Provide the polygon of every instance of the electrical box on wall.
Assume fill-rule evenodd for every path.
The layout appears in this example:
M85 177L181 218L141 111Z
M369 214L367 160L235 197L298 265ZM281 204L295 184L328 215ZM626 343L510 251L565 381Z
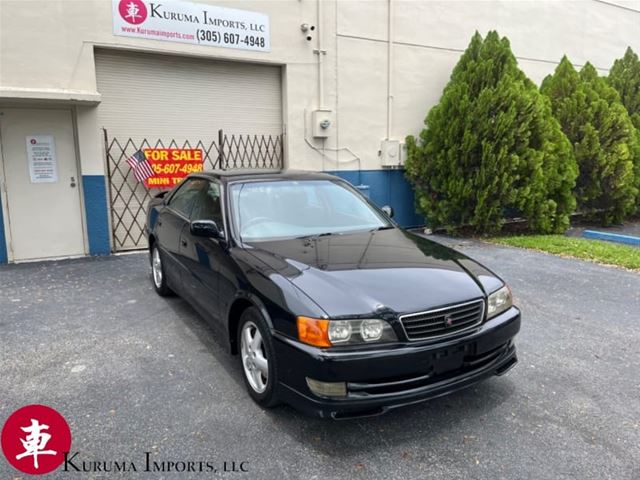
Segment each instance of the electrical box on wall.
M404 156L402 150L405 144L401 144L399 140L383 140L381 144L380 154L381 158L381 166L389 168L398 168L402 166L404 162Z
M313 137L318 138L328 138L333 128L333 115L331 110L316 110L312 112L312 125L313 123L312 131Z

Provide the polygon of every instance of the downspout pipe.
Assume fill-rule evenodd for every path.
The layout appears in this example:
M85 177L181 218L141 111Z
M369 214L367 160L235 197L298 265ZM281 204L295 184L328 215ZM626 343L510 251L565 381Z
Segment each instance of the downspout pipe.
M323 56L327 53L324 49L323 36L323 11L322 6L323 0L317 0L317 26L318 30L317 39L317 48L316 53L318 57L318 109L324 109L324 89Z
M392 132L393 110L393 70L392 72L393 64L394 44L393 40L394 36L394 0L388 0L388 44L387 87L387 114L386 137L387 140L391 139Z

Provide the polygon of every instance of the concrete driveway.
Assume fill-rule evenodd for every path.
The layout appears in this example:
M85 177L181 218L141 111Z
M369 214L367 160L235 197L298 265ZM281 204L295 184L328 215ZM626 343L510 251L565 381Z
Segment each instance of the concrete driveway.
M76 462L135 462L138 472L108 474L54 471L48 478L212 478L212 474L184 473L144 473L145 451L156 461L209 461L217 467L217 478L418 479L640 479L640 274L543 254L464 241L459 249L489 266L508 280L523 311L523 329L518 339L520 364L507 375L449 396L374 418L340 422L306 418L287 406L265 412L251 402L244 389L237 359L226 354L202 319L180 298L163 299L155 295L150 284L147 257L142 254L0 267L0 425L13 410L29 403L45 403L59 410L71 424ZM0 459L0 478L21 478L4 459ZM249 473L224 473L224 462L243 464Z

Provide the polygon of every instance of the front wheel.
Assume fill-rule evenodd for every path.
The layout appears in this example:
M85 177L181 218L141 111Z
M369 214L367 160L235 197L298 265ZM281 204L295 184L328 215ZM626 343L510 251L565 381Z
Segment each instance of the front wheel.
M241 317L238 333L238 343L240 347L240 359L244 380L250 395L259 405L269 408L279 404L276 391L277 379L277 370L276 359L271 336L267 325L259 311L253 306L244 311Z
M151 256L152 278L154 289L161 296L167 296L172 294L172 290L168 287L163 263L160 251L156 244L153 244L151 251Z

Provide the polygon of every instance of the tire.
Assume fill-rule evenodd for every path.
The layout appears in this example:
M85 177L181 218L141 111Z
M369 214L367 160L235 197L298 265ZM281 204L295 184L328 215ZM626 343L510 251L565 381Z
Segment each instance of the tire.
M152 271L151 276L152 283L157 294L161 296L168 296L173 294L172 290L168 286L161 253L156 244L154 244L151 249L150 258Z
M263 407L268 408L276 406L279 402L277 395L278 371L273 341L268 327L261 313L254 307L249 307L242 313L239 324L238 333L239 359L243 378L249 394L256 403ZM259 334L259 339L254 336ZM255 341L259 340L259 344Z

